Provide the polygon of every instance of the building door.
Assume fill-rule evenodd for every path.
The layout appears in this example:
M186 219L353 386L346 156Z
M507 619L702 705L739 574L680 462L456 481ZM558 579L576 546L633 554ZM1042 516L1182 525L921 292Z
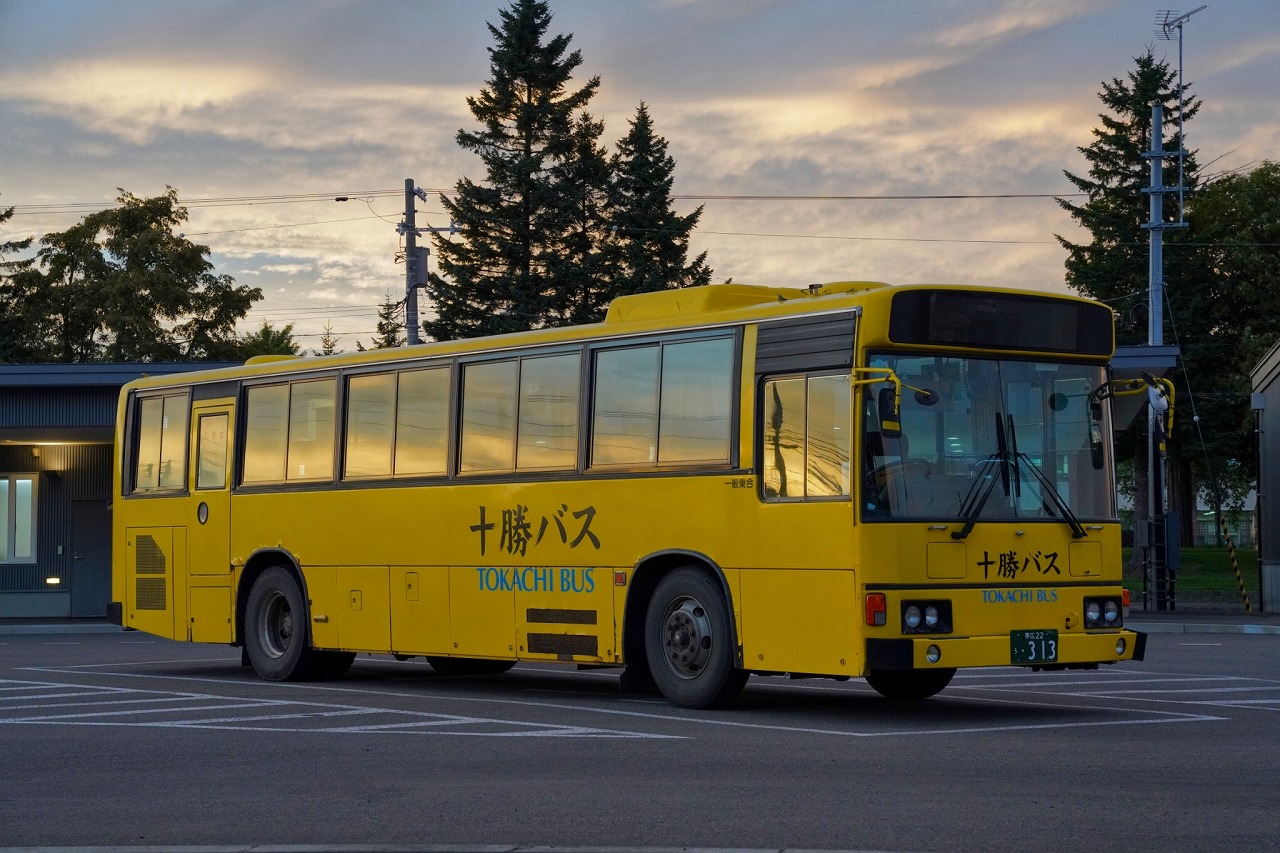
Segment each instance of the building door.
M77 617L105 617L111 594L111 521L107 501L80 500L71 502L72 516L71 544L72 554L71 583L71 615Z

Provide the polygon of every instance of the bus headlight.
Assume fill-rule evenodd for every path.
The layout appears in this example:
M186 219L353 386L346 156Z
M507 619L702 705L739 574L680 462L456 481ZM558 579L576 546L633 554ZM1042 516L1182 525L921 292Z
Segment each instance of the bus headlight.
M1102 608L1099 602L1095 601L1088 601L1085 606L1085 613L1086 623L1090 626L1096 626L1100 624L1101 618Z
M952 633L952 609L950 600L903 600L901 604L901 624L903 634Z
M1101 596L1085 598L1083 602L1084 608L1084 622L1086 628L1111 628L1122 627L1123 621L1122 596Z
M1105 603L1103 609L1103 617L1105 622L1110 625L1116 623L1120 616L1120 606L1116 601L1108 599Z

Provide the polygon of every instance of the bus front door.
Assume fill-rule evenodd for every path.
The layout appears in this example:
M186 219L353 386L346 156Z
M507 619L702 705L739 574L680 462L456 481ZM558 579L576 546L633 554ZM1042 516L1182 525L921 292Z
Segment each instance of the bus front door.
M188 519L188 640L200 642L231 642L233 638L233 597L230 552L231 517L230 484L230 439L233 433L234 409L230 403L206 404L197 403L193 408L191 423L191 515Z

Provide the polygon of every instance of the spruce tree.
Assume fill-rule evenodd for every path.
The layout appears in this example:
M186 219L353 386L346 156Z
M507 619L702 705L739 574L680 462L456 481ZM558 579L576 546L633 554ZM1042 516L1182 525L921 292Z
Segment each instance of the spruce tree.
M1118 336L1122 343L1145 343L1146 323L1139 321L1148 287L1148 231L1141 226L1149 220L1149 199L1141 189L1149 184L1149 162L1142 154L1151 149L1151 106L1159 101L1164 107L1166 136L1163 148L1176 151L1182 146L1176 124L1178 100L1175 71L1150 51L1135 58L1136 67L1126 77L1104 82L1099 97L1108 111L1098 115L1101 125L1093 130L1094 142L1078 149L1090 165L1085 177L1063 171L1068 180L1088 198L1082 205L1065 199L1056 200L1090 234L1088 242L1076 243L1055 234L1067 252L1066 283L1082 295L1109 302L1122 315ZM1189 152L1184 163L1184 184L1192 189L1198 181L1195 157ZM1165 222L1178 221L1180 213L1175 195L1165 195L1164 208ZM1164 185L1177 186L1178 172L1176 158L1165 158ZM1201 102L1183 91L1184 124L1197 114ZM1165 231L1165 243L1177 243L1178 231Z
M403 313L405 305L404 300L394 302L390 293L385 293L383 301L378 308L378 319L376 327L376 336L372 339L369 349L375 349L394 348L404 346L406 342L404 332ZM357 351L365 351L364 347L357 343Z
M616 295L617 267L607 245L612 217L610 190L612 171L608 151L598 143L604 131L603 123L584 113L574 123L570 156L555 169L556 177L565 192L565 203L561 225L561 253L548 269L558 296L546 319L547 325L573 325L598 322L604 318L610 300Z
M439 274L432 274L426 288L437 315L422 324L426 333L437 341L537 328L574 315L554 276L562 270L563 238L573 219L570 210L581 193L570 192L558 167L575 153L574 122L598 88L599 78L592 78L582 87L570 88L572 74L583 63L580 51L567 52L571 36L546 37L552 16L544 0L514 0L509 8L500 11L501 26L488 25L496 44L490 48L491 76L478 96L466 100L480 130L458 130L457 144L482 158L486 179L482 185L465 178L457 181L455 196L442 199L459 233L454 240L435 237Z
M677 215L672 206L671 193L675 161L668 153L668 141L656 134L646 105L642 101L630 123L630 131L618 144L618 151L613 160L615 176L613 187L614 236L611 251L617 272L611 288L613 296L708 284L713 271L705 264L706 252L701 254L690 263L687 259L689 236L702 215L702 205L686 216Z

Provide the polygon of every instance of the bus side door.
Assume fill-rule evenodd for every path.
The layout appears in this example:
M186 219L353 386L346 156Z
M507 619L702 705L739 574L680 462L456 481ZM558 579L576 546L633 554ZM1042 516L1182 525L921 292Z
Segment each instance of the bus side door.
M197 403L193 406L191 422L191 515L188 521L188 636L191 641L229 643L233 638L233 596L230 554L231 516L230 485L231 438L233 434L234 408L231 403Z

